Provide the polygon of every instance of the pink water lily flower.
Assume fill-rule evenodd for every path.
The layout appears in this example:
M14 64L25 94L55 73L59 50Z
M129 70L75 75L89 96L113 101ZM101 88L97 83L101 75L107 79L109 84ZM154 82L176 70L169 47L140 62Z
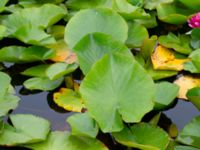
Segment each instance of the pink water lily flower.
M191 17L188 21L189 26L192 28L200 28L200 12L196 14Z

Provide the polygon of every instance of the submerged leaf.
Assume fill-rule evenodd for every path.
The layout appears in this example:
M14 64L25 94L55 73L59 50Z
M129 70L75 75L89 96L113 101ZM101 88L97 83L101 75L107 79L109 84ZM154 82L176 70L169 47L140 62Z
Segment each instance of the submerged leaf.
M154 105L153 101L155 94L155 86L151 77L147 75L146 71L135 61L133 57L128 56L120 54L113 54L111 55L106 55L94 65L81 84L80 91L83 97L85 104L88 109L88 111L91 115L98 123L103 132L119 131L123 129L123 125L122 120L126 122L139 122L146 113L152 110Z
M70 133L66 131L67 132L63 132L55 131L56 132L51 132L46 141L38 143L27 145L24 146L35 150L55 150L59 148L59 150L108 150L108 148L102 143L98 140L93 138L85 137L81 137L70 135Z
M82 101L81 96L76 92L70 89L62 88L61 88L59 92L54 93L53 99L54 97L54 102L59 106L65 109L66 110L76 112L81 112L81 111L85 106Z
M101 9L88 9L79 11L76 15L71 18L66 27L65 32L65 40L68 45L69 45L70 49L73 49L76 44L85 36L90 33L94 33L97 32L106 34L110 35L116 40L118 40L124 42L127 38L128 32L128 28L127 24L123 18L118 14L114 11L110 9L103 8Z
M184 144L196 147L196 148L200 148L200 116L195 117L189 124L188 124L182 129L177 139L177 141L178 141Z
M98 126L96 122L90 117L88 113L78 113L80 114L76 114L71 116L67 119L67 121L70 125L72 129L72 135L83 136L95 138L97 136L98 132Z
M153 64L153 68L155 69L162 70L172 70L179 71L183 70L184 66L184 63L188 62L191 59L181 59L175 58L174 52L173 51L166 48L160 45L161 46L158 46L153 54L152 53L151 59Z
M89 34L82 38L74 48L74 50L76 53L77 54L80 65L80 67L84 74L87 74L95 62L99 60L101 58L106 54L110 54L114 52L122 53L123 54L128 55L132 55L128 48L122 43L115 40L110 36L105 34L99 33L95 33L93 34Z
M122 144L127 146L136 148L144 150L166 150L166 148L168 144L170 139L168 135L165 131L158 127L145 123L139 123L141 124L136 124L129 128L125 127L122 131L117 133L113 133L113 135L118 142Z
M195 87L200 86L200 78L187 75L186 76L182 76L180 77L176 80L173 82L176 84L180 87L178 96L176 97L183 99L187 99L186 95L188 91L189 90Z
M11 115L10 117L11 123L12 121L13 126L6 124L5 125L3 130L1 134L0 135L0 145L4 145L11 146L22 144L33 143L43 141L45 140L50 129L50 123L46 120L42 118L31 115L27 115L20 114L16 115Z

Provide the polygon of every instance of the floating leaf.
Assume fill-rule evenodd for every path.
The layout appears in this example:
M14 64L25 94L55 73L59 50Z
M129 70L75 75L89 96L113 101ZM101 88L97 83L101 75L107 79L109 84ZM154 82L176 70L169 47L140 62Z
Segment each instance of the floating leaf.
M126 42L126 46L127 45L132 48L137 47L141 47L144 41L149 37L147 29L143 26L137 23L130 23L129 25L128 38Z
M74 48L74 50L76 53L78 57L81 69L85 75L86 74L87 74L91 68L93 64L101 58L106 54L111 54L109 53L117 52L122 53L126 55L132 55L128 48L123 44L120 42L114 40L111 36L100 33L96 33L92 34L89 34L83 38L78 43Z
M192 147L186 146L175 146L175 149L173 150L198 150L200 149Z
M39 0L19 0L19 4L24 7L30 7L44 5L46 3L52 3L57 4L62 2L64 0L41 0L43 1Z
M69 49L66 43L62 40L58 41L57 43L49 45L47 47L52 49L56 52L55 56L51 58L52 61L57 62L65 62L69 64L71 64L77 62L77 58L75 53L70 50Z
M2 25L0 25L0 41L5 35L6 31L6 27Z
M187 145L193 146L197 148L200 148L200 116L196 116L198 117L193 118L191 122L186 125L181 131L177 139L180 142Z
M184 70L188 71L192 73L200 73L200 70L195 67L197 66L194 65L192 61L190 61L185 63L184 64Z
M39 7L27 8L17 11L16 10L13 14L9 14L7 18L3 20L3 26L4 24L7 28L7 36L15 37L16 38L24 42L29 44L40 45L44 45L48 44L55 43L55 39L50 35L45 32L44 29L60 20L66 14L65 10L58 6L51 4L46 4Z
M88 9L79 11L76 15L71 18L66 27L65 34L65 40L71 49L73 49L76 44L85 36L90 33L96 33L94 32L104 33L110 35L116 40L122 41L123 42L127 39L128 31L128 27L124 19L118 14L114 11L113 11L109 9L104 8L100 9ZM86 18L88 19L86 21L85 17Z
M127 146L136 148L144 150L165 150L170 140L168 135L165 131L158 127L145 123L139 123L141 124L136 124L129 128L125 127L122 131L117 133L113 133L113 135L118 142L122 144Z
M200 87L196 87L191 89L187 92L187 95L186 95L189 101L191 101L200 111Z
M190 37L186 35L180 35L176 36L175 34L171 33L170 33L167 35L160 36L158 40L160 44L168 48L171 48L180 53L185 54L189 54L193 51L192 50L190 47Z
M200 71L200 63L199 65L200 61L200 49L198 49L194 51L189 55L189 58L191 58L193 64L198 71Z
M174 52L171 50L164 47L160 45L161 46L158 46L153 54L152 53L151 59L153 64L153 68L155 69L162 70L172 70L179 71L183 70L183 65L184 63L189 61L191 59L177 59L175 56Z
M163 21L164 22L177 25L184 24L187 20L188 19L186 15L182 13L188 12L187 11L186 9L182 9L182 11L181 13L180 11L181 9L175 6L176 5L169 4L165 3L167 4L161 4L157 6L157 13L159 20Z
M142 117L153 108L153 101L155 94L155 87L153 81L150 76L148 76L146 72L132 57L120 54L114 54L110 55L106 55L94 65L81 84L80 91L83 97L85 104L88 109L88 111L91 115L98 123L103 132L119 131L123 129L123 125L122 120L126 122L137 122L141 121Z
M4 11L5 7L6 3L7 5L8 0L1 0L0 3L0 12Z
M175 79L174 83L176 84L180 87L178 96L176 97L183 99L187 99L186 95L188 91L189 90L195 87L200 86L200 78L187 75L179 77L176 81Z
M54 56L54 51L47 48L37 46L33 46L26 48L27 47L17 46L8 46L10 47L5 47L0 50L0 61L12 62L19 63L32 62L46 60Z
M155 104L154 108L158 109L162 109L170 105L175 99L178 94L179 90L179 87L176 85L169 82L161 82L156 84L156 95ZM163 96L164 95L166 96Z
M195 49L199 49L200 47L200 40L199 42L200 36L200 29L198 28L196 28L192 30L191 34L191 38L192 38L190 42L191 46Z
M76 114L71 116L67 119L67 121L70 125L72 129L72 133L73 135L82 136L90 137L95 138L97 136L98 132L98 126L96 122L90 117L88 113L78 113L80 114Z
M80 112L81 112L81 110L85 107L83 103L80 94L70 89L62 88L61 88L59 92L55 93L54 94L54 102L61 107L69 111Z
M123 16L124 18L132 20L133 19L145 19L143 18L147 19L150 18L150 15L145 12L144 9L141 8L133 5L126 0L113 0L113 6L114 10L115 10Z
M0 89L0 99L4 98L5 95L9 87L11 80L11 79L6 73L0 72L0 86L1 84Z
M23 83L26 88L32 90L38 90L49 91L54 89L60 86L63 81L63 78L61 78L54 80L50 80L49 78L45 78L44 76L44 78L34 77L35 78L31 78L27 80Z
M59 148L59 150L108 150L108 148L102 143L98 140L93 138L85 137L79 137L71 135L67 132L61 132L57 131L50 133L50 134L47 140L43 142L33 144L29 145L27 145L25 146L34 150L54 150Z
M194 1L186 0L177 0L182 3L189 8L197 11L200 11L200 1L198 0L192 0Z
M6 124L5 123L3 131L0 135L0 145L12 146L22 144L33 143L43 141L45 140L50 129L50 123L46 120L42 118L31 115L27 115L19 114L17 115L11 115L10 118L11 121L13 126Z
M144 0L144 8L151 10L155 9L157 6L163 3L171 3L175 0Z

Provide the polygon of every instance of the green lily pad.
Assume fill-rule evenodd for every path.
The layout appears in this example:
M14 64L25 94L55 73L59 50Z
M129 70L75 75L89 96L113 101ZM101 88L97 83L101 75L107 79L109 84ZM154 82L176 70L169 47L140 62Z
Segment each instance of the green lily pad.
M71 135L70 134L69 132L62 132L57 131L50 133L47 140L43 142L27 145L24 146L35 150L54 150L59 148L59 150L108 150L108 148L102 143L98 140L93 138L85 137L79 137Z
M152 110L154 104L153 101L155 94L155 86L152 79L140 65L135 61L133 57L128 56L120 54L114 54L110 55L106 55L94 65L81 84L80 91L84 100L85 104L88 109L88 111L91 115L98 123L103 132L119 131L123 129L123 124L122 119L126 122L139 122L145 114Z
M6 27L2 25L0 25L0 41L5 35L6 31Z
M60 7L52 4L46 4L39 7L27 8L17 11L10 15L5 19L4 18L3 23L7 28L7 36L14 37L22 41L23 42L30 44L39 45L44 45L48 44L55 43L55 39L50 35L43 30L52 25L61 19L66 13L66 11Z
M158 5L165 3L171 3L175 0L144 0L144 8L147 9L151 10L156 9Z
M165 3L167 4L161 4L157 6L157 14L159 19L164 22L172 24L178 25L186 23L186 22L188 18L186 15L182 14L183 13L178 11L180 10L174 5L170 4ZM185 11L187 10L185 9L184 9Z
M181 131L177 139L177 141L183 143L183 144L193 146L197 148L200 148L200 116L196 116L198 117L193 118L191 122L186 125Z
M7 5L8 0L1 0L0 3L0 12L4 11L5 7L6 3Z
M171 48L180 53L185 54L189 54L193 51L192 50L190 47L190 37L186 35L180 35L176 36L175 34L171 33L170 33L167 35L160 36L158 40L160 44L168 48Z
M18 97L14 95L14 91L11 85L10 86L11 79L8 75L2 72L0 72L0 86L1 84L0 89L0 117L1 117L7 114L10 110L15 109L18 105L19 99Z
M190 42L191 46L195 49L199 49L200 47L200 39L199 41L200 37L200 29L198 28L196 28L192 30L191 34L191 38L192 38Z
M128 38L126 42L126 44L127 46L132 48L141 47L144 41L149 38L148 32L147 30L144 26L137 23L130 23L129 25Z
M128 19L132 20L133 19L145 19L143 18L147 19L150 18L150 15L144 11L145 10L141 8L133 5L126 0L113 0L113 6L114 10L115 10L125 18Z
M191 101L200 111L200 87L196 87L191 89L187 92L187 95L186 95L189 101Z
M186 146L175 146L174 150L200 150L198 148Z
M56 53L52 50L44 47L34 46L28 47L28 48L20 46L7 46L9 47L5 47L0 50L0 60L1 62L5 61L8 62L21 63L25 63L39 61L46 60L54 56L55 54Z
M11 123L12 121L13 126L6 124L5 123L4 128L1 134L0 135L0 145L12 146L21 144L32 143L43 141L45 140L49 132L50 128L50 123L46 120L42 118L31 115L27 115L20 114L16 115L11 115L10 117Z
M65 0L41 0L43 1L39 0L19 0L19 5L23 6L24 7L31 7L43 5L47 3L59 4L60 3Z
M67 119L67 121L70 125L72 129L72 135L83 136L95 138L97 136L98 132L98 126L96 122L90 117L88 113L78 113L80 114L76 114L71 116Z
M89 34L83 38L78 43L74 48L75 53L77 54L80 65L80 67L84 74L87 74L95 62L99 60L101 58L106 54L111 54L109 53L117 52L122 53L128 55L132 55L128 48L123 44L120 42L116 41L110 36L105 34L99 33L95 33L93 34Z
M79 112L81 112L84 107L85 109L85 104L84 106L83 101L81 98L80 94L77 92L70 89L62 88L61 88L59 92L54 93L53 99L56 104L61 107L68 111Z
M200 49L198 49L194 51L189 55L189 58L191 58L193 64L196 68L196 69L200 71Z
M187 0L177 0L182 3L189 8L197 11L200 11L200 1L198 0L191 0L193 1Z
M123 42L127 39L128 33L128 28L127 24L123 18L118 14L114 11L109 9L104 8L101 9L90 9L82 10L80 11L71 18L66 27L65 34L65 40L71 49L73 49L76 44L85 36L90 33L98 32L110 35L116 40Z
M77 10L82 9L92 8L106 6L110 6L112 5L112 1L108 0L88 0L90 1L86 0L68 0L66 3L68 8Z
M179 90L179 87L176 85L169 82L161 82L156 84L156 95L155 104L154 108L157 109L162 109L168 106L173 103L173 102L178 94Z
M60 86L63 81L63 78L60 78L55 80L51 80L48 78L44 78L34 77L32 78L31 78L25 81L23 84L27 89L34 90L38 90L49 91L54 89Z
M185 63L184 64L184 70L188 71L192 73L200 73L200 69L199 71L195 65L194 65L192 61L190 61Z
M122 131L117 133L113 133L114 138L120 143L127 146L136 148L144 150L166 150L168 144L170 140L170 139L168 135L165 131L158 127L145 123L139 123L141 124L136 124L129 128L125 127Z

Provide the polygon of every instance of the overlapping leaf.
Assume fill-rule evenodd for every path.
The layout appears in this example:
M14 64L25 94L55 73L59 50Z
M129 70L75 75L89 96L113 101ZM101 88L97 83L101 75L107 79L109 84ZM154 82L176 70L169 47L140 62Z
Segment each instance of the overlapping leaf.
M82 95L86 106L88 110L91 115L98 123L103 132L119 131L123 129L123 125L122 120L126 122L139 122L146 113L152 110L154 104L153 101L155 94L155 86L151 77L147 75L146 71L131 57L120 54L115 54L111 55L106 55L93 66L91 70L87 75L81 85L80 91Z

